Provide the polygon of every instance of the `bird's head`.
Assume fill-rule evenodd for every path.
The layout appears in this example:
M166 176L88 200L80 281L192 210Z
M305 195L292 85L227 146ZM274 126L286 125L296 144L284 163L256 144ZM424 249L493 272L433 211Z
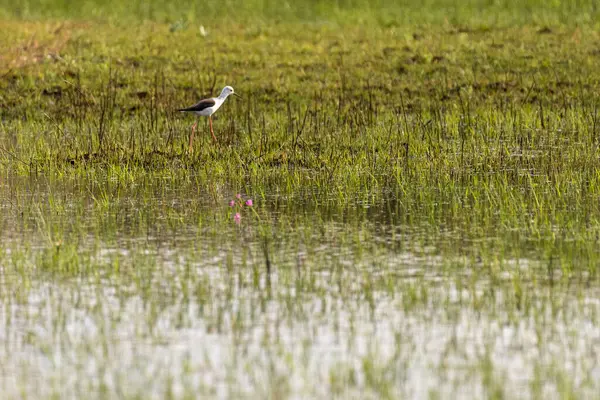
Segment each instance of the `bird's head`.
M227 87L224 87L221 93L220 97L225 98L231 94L241 98L240 96L235 93L234 89L230 86L225 86Z

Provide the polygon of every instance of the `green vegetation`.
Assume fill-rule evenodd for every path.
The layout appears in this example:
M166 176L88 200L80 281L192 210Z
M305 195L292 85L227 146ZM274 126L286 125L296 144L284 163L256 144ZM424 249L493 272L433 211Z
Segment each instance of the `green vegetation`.
M525 0L468 0L464 1L442 0L404 1L380 0L338 0L334 1L320 0L289 1L261 0L211 0L200 2L177 0L166 2L154 0L125 2L117 0L89 0L75 3L67 0L23 0L16 4L8 0L0 0L0 15L7 18L30 19L46 19L51 18L97 20L118 23L147 20L165 23L192 21L206 23L224 22L237 25L255 22L272 23L302 21L321 24L366 22L388 26L433 24L443 22L494 25L508 25L532 23L593 24L597 23L600 11L596 0L561 1Z
M478 1L312 1L286 3L226 1L201 3L24 1L15 6L0 0L0 208L0 339L0 391L8 398L195 398L199 396L242 398L545 398L599 398L599 289L600 185L599 42L596 2ZM186 151L193 117L174 110L216 93L228 83L244 98L230 98L214 117L215 145L202 118L193 153ZM253 200L253 207L227 206L238 192Z

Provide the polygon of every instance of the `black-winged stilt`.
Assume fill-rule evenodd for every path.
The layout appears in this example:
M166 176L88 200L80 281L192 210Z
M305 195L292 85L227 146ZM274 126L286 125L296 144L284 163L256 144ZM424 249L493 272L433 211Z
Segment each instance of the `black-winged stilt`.
M199 116L209 116L210 131L213 139L216 143L216 138L214 134L212 123L212 114L216 112L221 106L229 95L232 94L241 98L240 96L236 94L231 86L225 86L218 97L214 98L209 98L201 100L196 104L192 106L177 110L183 112L192 112ZM189 144L189 150L191 153L193 149L192 145L196 127L197 125L197 121L193 124Z

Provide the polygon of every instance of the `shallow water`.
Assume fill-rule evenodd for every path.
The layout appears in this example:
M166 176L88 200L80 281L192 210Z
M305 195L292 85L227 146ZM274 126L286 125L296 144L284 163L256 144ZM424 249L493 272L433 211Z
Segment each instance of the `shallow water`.
M0 187L1 226L0 279L0 390L5 398L46 398L56 394L63 398L193 398L203 395L219 398L409 398L562 397L597 398L600 391L600 286L593 270L571 265L567 274L564 260L576 254L568 237L553 243L549 259L547 241L487 230L485 235L460 221L434 220L417 212L402 216L402 202L390 193L358 196L341 205L323 193L253 195L255 214L244 207L241 223L237 225L227 204L236 192L223 186L215 194L199 193L193 186L158 181L120 187L117 183L62 182L37 178L28 180L8 179Z

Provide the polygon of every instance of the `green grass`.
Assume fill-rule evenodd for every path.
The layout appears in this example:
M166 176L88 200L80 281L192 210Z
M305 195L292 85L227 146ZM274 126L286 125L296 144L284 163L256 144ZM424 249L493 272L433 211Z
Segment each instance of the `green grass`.
M21 2L17 8L0 1L0 137L0 326L0 390L10 398L194 398L198 396L244 398L442 398L462 396L481 398L598 398L597 354L588 350L598 342L598 237L600 233L599 82L595 2L437 2L309 2L284 4L267 2L212 2L183 9L178 2L78 2ZM216 145L202 119L192 154L187 151L189 129L195 118L174 111L215 93L228 83L245 99L230 98L215 115ZM253 209L227 207L237 192L254 201ZM238 210L243 215L239 226L232 218Z
M10 18L34 19L61 18L108 20L115 22L127 22L145 20L173 23L175 27L184 28L192 21L206 23L217 21L222 23L245 24L258 21L269 24L308 21L323 24L338 23L342 24L375 23L387 26L430 24L445 22L456 24L495 25L532 23L595 24L599 15L598 4L595 0L580 0L575 2L530 0L472 0L459 2L450 0L399 1L381 0L339 0L335 1L313 0L299 2L264 0L243 1L237 0L190 2L176 0L167 3L153 0L126 2L111 0L93 0L75 3L64 0L25 0L18 3L2 0L0 15Z

